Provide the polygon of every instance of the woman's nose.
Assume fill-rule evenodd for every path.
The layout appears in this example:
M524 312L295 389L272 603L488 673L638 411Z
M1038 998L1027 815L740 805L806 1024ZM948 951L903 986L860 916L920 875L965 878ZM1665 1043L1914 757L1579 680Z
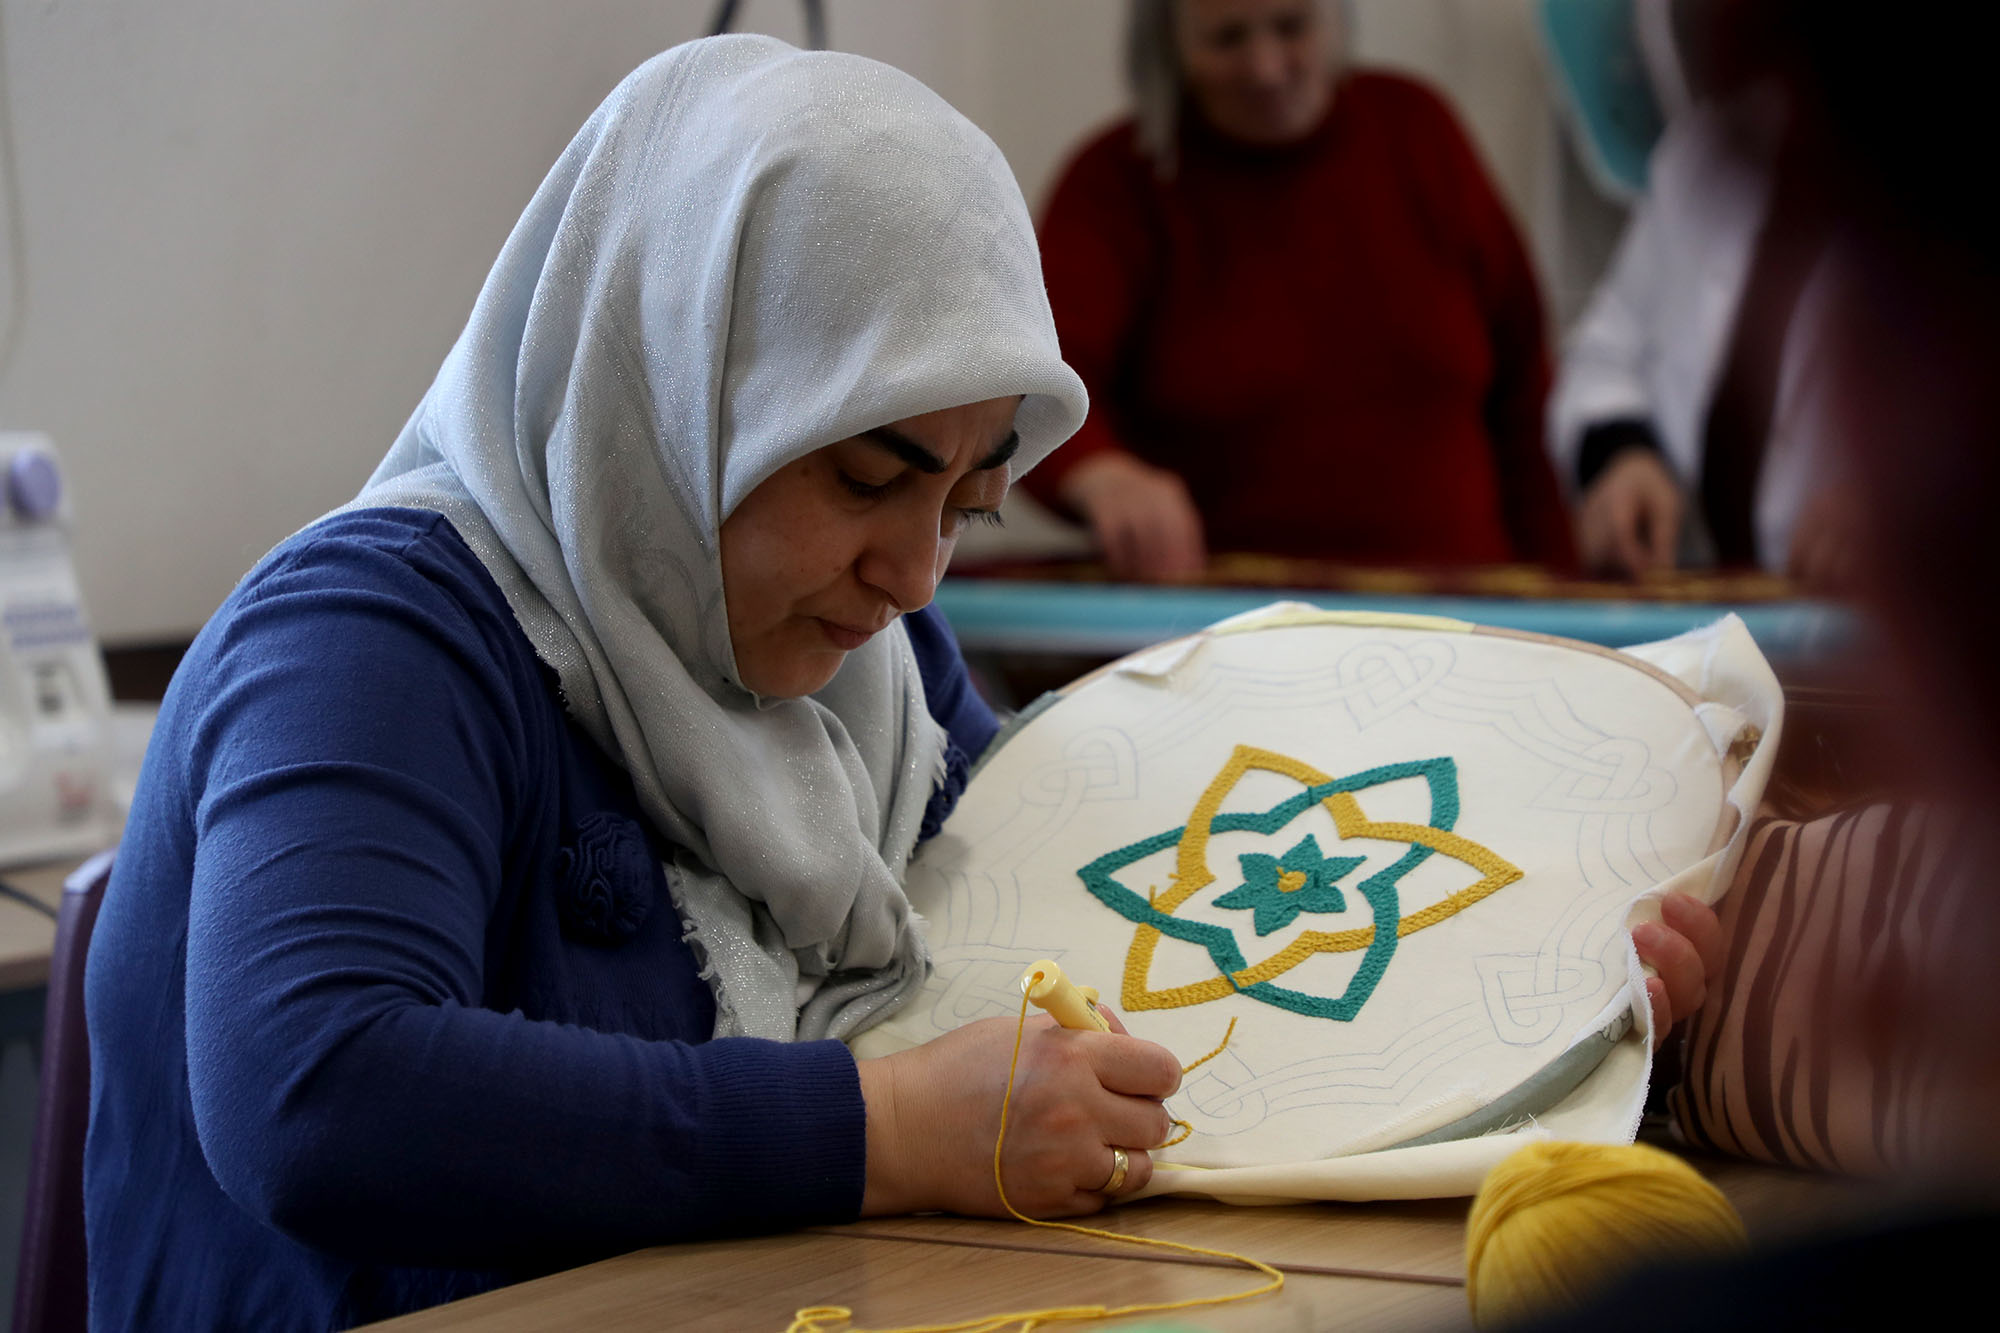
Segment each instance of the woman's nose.
M904 522L885 525L864 550L856 570L861 580L886 594L902 614L918 610L930 603L950 554L952 542L944 536L934 515L929 522Z
M1245 72L1250 83L1257 88L1266 89L1282 86L1290 76L1290 60L1285 40L1276 33L1258 32L1249 37L1245 53Z

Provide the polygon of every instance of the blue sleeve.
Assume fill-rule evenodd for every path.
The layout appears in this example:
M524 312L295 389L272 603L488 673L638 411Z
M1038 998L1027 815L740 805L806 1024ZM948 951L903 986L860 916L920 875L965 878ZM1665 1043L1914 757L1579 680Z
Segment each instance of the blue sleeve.
M947 734L946 771L925 812L919 840L928 839L939 831L966 784L971 763L977 760L997 734L999 724L991 708L973 686L954 634L940 611L933 604L903 618L921 674L930 713Z
M191 735L190 796L197 835L186 941L187 1076L200 1147L219 1185L242 1208L298 1238L351 1259L446 1265L536 1264L685 1237L849 1219L858 1213L864 1178L865 1113L853 1058L839 1043L659 1042L482 1007L488 951L510 926L498 905L515 866L514 820L551 768L524 692L548 688L506 613L484 618L449 590L453 572L427 570L404 553L352 546L316 554L310 573L280 561L238 595L200 687L210 692Z

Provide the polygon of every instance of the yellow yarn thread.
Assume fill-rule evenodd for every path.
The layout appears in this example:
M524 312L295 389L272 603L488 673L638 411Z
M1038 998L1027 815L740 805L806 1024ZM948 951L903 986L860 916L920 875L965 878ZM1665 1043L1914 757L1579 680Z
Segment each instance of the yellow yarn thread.
M1001 1163L1029 1000L1023 993L993 1159L994 1182L1002 1205L1011 1216L1024 1223L1122 1243L1229 1260L1265 1274L1269 1280L1253 1289L1217 1296L1112 1307L1101 1305L1058 1307L988 1315L957 1322L870 1330L848 1328L844 1333L999 1333L1018 1325L1019 1333L1029 1333L1045 1323L1097 1320L1229 1304L1280 1290L1286 1281L1282 1272L1267 1263L1232 1252L1169 1240L1131 1235L1069 1223L1033 1219L1018 1211L1007 1198L1001 1174ZM853 1319L850 1307L822 1305L800 1308L785 1333L834 1333L834 1327ZM1226 1047L1236 1025L1233 1017L1220 1045L1183 1070L1183 1074L1218 1054ZM1171 1142L1182 1141L1193 1130L1186 1122L1174 1121L1187 1132Z
M1208 1053L1183 1067L1182 1072L1184 1076L1221 1054L1227 1047L1233 1035L1237 1021L1236 1017L1231 1017L1221 1041ZM1190 1138L1194 1132L1192 1124L1186 1120L1174 1119L1170 1123L1179 1129L1179 1133L1162 1143L1155 1151L1176 1146Z
M1467 1294L1474 1323L1484 1329L1572 1306L1607 1280L1645 1264L1693 1252L1740 1249L1747 1243L1741 1219L1723 1194L1680 1158L1650 1146L1544 1141L1521 1148L1492 1169L1476 1197L1467 1221Z

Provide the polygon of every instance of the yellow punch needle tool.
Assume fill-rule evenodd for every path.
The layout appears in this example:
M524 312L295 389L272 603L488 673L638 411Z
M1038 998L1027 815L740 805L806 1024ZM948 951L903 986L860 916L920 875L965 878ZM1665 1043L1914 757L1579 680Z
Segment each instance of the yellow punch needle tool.
M1097 1007L1098 992L1093 988L1080 988L1070 981L1058 964L1044 958L1032 964L1022 977L1021 987L1028 1000L1053 1016L1062 1027L1077 1030L1111 1031L1110 1024Z

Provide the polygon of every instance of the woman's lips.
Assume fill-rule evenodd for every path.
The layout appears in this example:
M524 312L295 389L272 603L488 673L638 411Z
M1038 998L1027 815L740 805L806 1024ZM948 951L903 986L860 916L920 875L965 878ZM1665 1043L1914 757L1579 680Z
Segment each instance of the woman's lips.
M821 618L815 618L821 629L832 645L842 651L852 651L862 646L877 633L879 629L861 629Z

